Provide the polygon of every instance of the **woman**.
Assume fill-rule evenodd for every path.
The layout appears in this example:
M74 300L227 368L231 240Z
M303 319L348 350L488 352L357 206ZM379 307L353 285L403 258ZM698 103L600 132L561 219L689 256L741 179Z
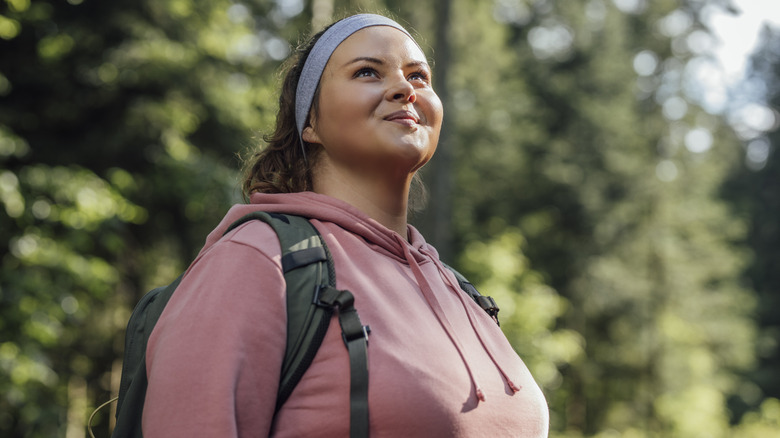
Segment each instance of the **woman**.
M143 423L145 436L262 436L295 437L349 435L349 360L335 317L312 364L277 414L274 410L286 331L285 292L278 239L266 223L251 221L222 236L228 225L252 210L307 216L325 239L334 260L338 288L352 291L362 322L372 327L368 352L370 424L371 437L547 436L548 413L544 396L493 320L460 290L455 278L441 263L436 252L407 221L407 205L413 177L435 152L442 120L442 105L432 87L431 69L418 45L400 25L384 17L364 13L339 21L313 38L287 73L282 90L276 128L267 149L257 155L244 184L251 204L234 206L209 238L160 318L147 347L148 388Z

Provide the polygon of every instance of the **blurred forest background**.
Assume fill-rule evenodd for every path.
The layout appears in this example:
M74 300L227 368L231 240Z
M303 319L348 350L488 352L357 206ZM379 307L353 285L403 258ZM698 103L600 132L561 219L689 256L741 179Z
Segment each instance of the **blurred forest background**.
M499 302L505 332L544 389L550 405L552 437L780 437L780 204L778 110L780 106L780 30L766 27L743 86L720 95L720 107L711 106L714 37L704 18L715 10L738 13L728 0L433 0L311 0L3 0L0 11L0 437L83 437L91 410L117 393L125 324L136 301L150 288L169 283L185 268L228 207L239 201L239 156L257 146L274 121L280 65L303 35L353 11L389 12L413 31L435 63L436 89L445 102L446 122L436 159L423 171L432 197L428 211L413 220L450 261ZM106 410L96 417L96 436L109 436L113 415Z

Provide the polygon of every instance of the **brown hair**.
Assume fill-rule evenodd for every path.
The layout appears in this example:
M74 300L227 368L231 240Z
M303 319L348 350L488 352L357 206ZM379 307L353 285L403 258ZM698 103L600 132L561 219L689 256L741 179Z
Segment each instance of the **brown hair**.
M301 140L297 130L295 115L295 105L297 88L303 66L315 44L331 24L311 37L308 41L297 48L285 67L285 73L279 98L279 108L274 132L262 138L268 145L254 153L245 161L244 178L242 185L244 197L248 199L253 193L292 193L312 190L312 175L321 147L304 141L305 155L301 145ZM409 211L422 211L427 200L427 192L418 173L414 174L410 190ZM319 83L312 99L312 113L317 115L320 90Z
M312 190L312 171L320 148L303 141L306 157L301 147L301 140L297 130L295 115L296 92L303 65L316 42L330 26L313 35L308 41L297 48L294 56L288 60L279 98L279 109L277 114L275 131L270 135L264 135L263 140L268 144L265 148L254 153L246 162L242 187L245 198L256 192L267 193L288 193ZM316 115L318 107L319 85L315 92L311 107Z

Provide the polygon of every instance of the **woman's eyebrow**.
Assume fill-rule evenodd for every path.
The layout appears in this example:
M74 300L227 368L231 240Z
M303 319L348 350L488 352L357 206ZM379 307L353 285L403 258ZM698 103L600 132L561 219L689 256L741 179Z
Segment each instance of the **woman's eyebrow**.
M426 69L430 71L431 70L430 66L427 62L423 61L413 61L406 64L406 67L421 67Z
M369 62L381 65L385 63L381 60L377 58L369 57L357 57L349 61L343 65L346 66L359 62Z
M363 56L352 59L343 65L346 66L356 63L361 62L367 62L374 63L379 65L383 65L386 63L380 59L372 57ZM423 67L429 70L431 69L428 63L424 61L413 61L406 64L405 67Z

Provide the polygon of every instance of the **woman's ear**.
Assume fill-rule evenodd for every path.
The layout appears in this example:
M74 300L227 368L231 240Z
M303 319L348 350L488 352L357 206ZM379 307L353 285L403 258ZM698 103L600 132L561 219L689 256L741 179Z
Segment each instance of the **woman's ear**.
M320 144L320 140L316 132L313 127L310 125L304 128L302 132L302 138L305 142L313 144Z

